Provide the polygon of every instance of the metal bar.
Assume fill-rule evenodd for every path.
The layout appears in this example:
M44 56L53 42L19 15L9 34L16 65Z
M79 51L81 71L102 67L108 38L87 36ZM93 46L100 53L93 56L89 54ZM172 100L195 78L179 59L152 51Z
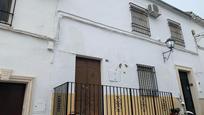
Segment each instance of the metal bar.
M68 81L66 84L66 115L68 112Z
M16 4L16 0L14 0L14 5L12 15L10 26L12 26L13 22L13 18L14 16Z
M155 93L157 92L153 92L153 102L154 110L154 115L157 115L158 114L156 108L155 98L155 94L154 93Z
M100 87L101 89L100 85L97 85L98 89L98 104L97 102L98 106L98 115L100 115L101 111L100 113L101 108L100 105L101 99L100 101L101 96Z
M69 99L70 95L69 97L69 82L67 82L67 108L66 106L67 110L66 113L69 113L68 109L69 105L69 101L70 103Z
M113 109L114 115L116 115L116 111L115 108L116 110L116 106L115 103L116 104L115 100L116 102L115 93L115 87L113 87L113 99L114 103L113 102L114 106L114 111Z
M127 114L126 109L126 100L125 89L123 87L123 91L124 103L125 115Z
M135 108L137 111L138 109L138 115L141 113L139 112L140 110L139 106L140 107L139 105L139 101L138 90L136 88L135 92L136 90L136 97L137 105L137 109Z
M170 94L171 97L172 109L176 108L174 106L173 96L171 92Z
M117 104L118 108L117 107L118 111L118 115L120 115L121 109L121 104L120 106L121 101L120 103L120 98L118 94L118 87L116 87L116 92L117 98L117 102L118 106Z
M161 97L161 93L159 93L159 97L158 98L159 102L158 102L160 114L162 114L162 110Z
M10 14L8 15L12 14L14 14L8 11L2 10L0 8L0 11L1 13Z
M101 109L102 115L104 115L104 89L103 85L101 90L102 94L102 98Z
M108 99L108 95L107 91L108 93L107 88L108 90L107 86L105 86L106 88L106 115L108 115L109 111L108 112L109 105L108 101L109 103Z
M128 110L127 108L128 115L130 115L130 114L129 101L128 88L124 88L126 89L127 96L126 94L127 100L127 106Z
M109 87L110 89L110 109L111 115L112 115L112 96L111 91L112 93L111 89L112 90L111 86Z
M70 98L70 114L72 110L72 82L71 84L71 88L70 91L71 89Z
M132 97L132 93L131 88L129 88L130 96L129 95L130 99L130 103L131 115L133 115L133 108Z
M123 115L123 97L121 88L119 88L121 99L121 115Z
M160 115L159 106L158 100L159 94L157 91L155 98L155 104L157 112L157 115Z

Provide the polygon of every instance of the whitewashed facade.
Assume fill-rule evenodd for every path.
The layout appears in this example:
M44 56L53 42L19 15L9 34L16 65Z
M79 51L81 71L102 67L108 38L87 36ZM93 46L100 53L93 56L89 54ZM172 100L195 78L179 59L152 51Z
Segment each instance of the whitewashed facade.
M200 47L197 47L191 31L193 30L197 33L204 32L204 26L192 19L188 14L162 2L151 0L131 0L127 1L105 0L102 1L94 0L85 1L81 0L46 0L42 1L38 0L17 0L12 26L8 26L3 24L0 25L0 69L8 69L14 71L10 77L15 76L19 77L22 76L32 78L32 82L31 107L27 107L29 112L26 114L37 115L50 115L52 112L52 98L53 88L68 81L75 82L75 65L77 56L101 60L101 84L108 85L121 86L135 88L139 88L137 69L136 64L150 65L155 67L158 86L159 91L165 91L172 92L175 98L179 98L182 94L180 90L180 84L178 78L178 69L185 70L191 72L190 77L190 81L193 85L191 88L194 103L197 115L203 115L202 105L204 105L204 47L204 39L201 39L198 43ZM147 9L149 4L156 4L159 8L161 15L157 18L148 17L150 28L151 36L147 36L136 32L132 32L131 19L130 2ZM168 50L164 43L171 35L168 24L168 18L181 24L182 31L185 43L185 48L176 47L169 60L164 63L162 53ZM127 64L129 68L121 68L126 74L117 73L117 75L114 74L119 64ZM2 79L2 81L11 81L8 79L6 80Z
M48 41L54 41L57 22L56 21L56 14L57 1L53 0L54 1L44 0L45 1L37 0L16 0L16 2L12 26L7 25L3 24L0 24L0 50L1 54L0 59L0 68L13 71L11 76L9 80L4 80L1 74L1 82L17 82L29 84L27 88L23 110L23 115L49 115L51 110L51 93L52 95L51 81L52 61L53 53L47 50Z

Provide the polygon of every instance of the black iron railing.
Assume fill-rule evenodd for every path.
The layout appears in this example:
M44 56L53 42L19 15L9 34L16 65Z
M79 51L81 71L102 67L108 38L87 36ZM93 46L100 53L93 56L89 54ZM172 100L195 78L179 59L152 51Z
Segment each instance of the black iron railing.
M66 83L55 88L54 89L54 109L53 114L56 115L170 115L170 110L174 108L173 103L172 94L168 92L153 91L122 87L109 86L105 85L81 84L83 83L66 82L68 83ZM143 96L144 92L148 92L148 95L144 95Z
M14 14L16 2L16 0L4 0L0 2L1 3L0 6L0 22L1 24L5 24L11 26L12 26Z

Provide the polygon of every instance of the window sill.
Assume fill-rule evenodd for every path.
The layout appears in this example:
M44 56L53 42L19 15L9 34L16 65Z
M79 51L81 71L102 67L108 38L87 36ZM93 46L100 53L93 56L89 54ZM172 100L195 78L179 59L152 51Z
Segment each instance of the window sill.
M11 26L13 25L7 21L8 22L4 21L0 21L1 26L2 25Z
M130 32L135 35L138 35L145 38L151 39L151 35L143 34L139 32L134 31Z
M0 28L11 29L13 27L8 24L2 23L0 21Z

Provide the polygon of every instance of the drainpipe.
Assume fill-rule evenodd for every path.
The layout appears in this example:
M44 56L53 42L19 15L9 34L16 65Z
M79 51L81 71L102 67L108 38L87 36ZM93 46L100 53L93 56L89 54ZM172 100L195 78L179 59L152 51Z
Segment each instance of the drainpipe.
M53 56L51 60L51 64L55 63L54 62L55 57L58 43L59 43L59 37L61 26L61 21L63 17L61 14L60 15L58 11L57 13L58 17L56 30L56 34L55 41L53 49Z

